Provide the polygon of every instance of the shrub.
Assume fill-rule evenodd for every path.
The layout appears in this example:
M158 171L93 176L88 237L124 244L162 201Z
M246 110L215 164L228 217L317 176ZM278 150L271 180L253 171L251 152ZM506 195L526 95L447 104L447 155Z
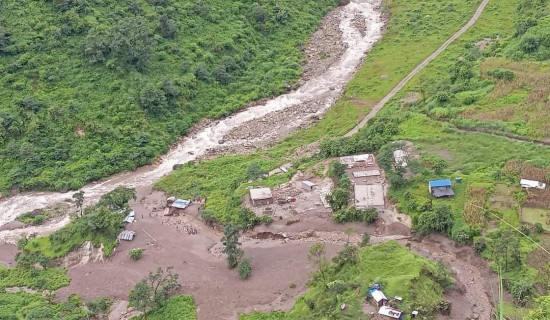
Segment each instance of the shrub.
M440 206L436 207L431 211L426 211L417 216L413 217L413 227L419 231L423 234L427 234L432 232L436 232L449 233L454 223L450 206L444 205Z
M519 280L514 280L510 282L510 292L516 304L521 306L525 305L533 294L534 293L534 289L532 281L523 278Z
M250 276L252 269L249 259L244 259L240 261L238 265L238 272L239 276L243 279L247 279Z
M339 222L337 223L359 221L367 223L372 223L378 219L378 211L374 208L370 208L362 210L352 207L349 208L342 209L333 213L333 217L334 221Z
M509 81L513 80L515 76L514 72L510 70L508 70L494 69L487 72L487 75L500 80Z
M105 296L103 296L93 300L89 301L87 304L88 309L94 314L103 313L104 313L109 309L110 303L111 302L109 298Z
M544 232L544 229L541 223L540 222L536 222L534 225L534 231L538 234L540 234Z
M363 247L368 245L370 241L370 236L369 234L365 232L362 236L361 242L360 243L360 247Z
M130 258L134 260L138 260L140 258L144 251L144 249L140 248L135 248L131 250L130 249L129 254Z
M530 230L527 226L523 225L521 226L520 226L519 230L524 234L528 236L530 235Z
M487 247L487 243L485 238L481 237L478 237L474 242L474 246L473 246L476 253L481 254Z

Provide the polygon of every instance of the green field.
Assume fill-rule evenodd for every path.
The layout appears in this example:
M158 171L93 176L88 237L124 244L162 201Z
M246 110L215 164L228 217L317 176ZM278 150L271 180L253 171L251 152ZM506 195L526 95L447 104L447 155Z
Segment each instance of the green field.
M522 220L531 224L540 223L545 230L550 231L550 224L548 223L550 218L549 213L550 215L550 209L526 208L522 208Z

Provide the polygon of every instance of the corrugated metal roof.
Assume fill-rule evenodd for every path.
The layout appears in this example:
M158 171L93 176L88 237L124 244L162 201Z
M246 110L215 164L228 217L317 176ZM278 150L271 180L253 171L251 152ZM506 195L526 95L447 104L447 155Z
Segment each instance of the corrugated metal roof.
M181 209L184 209L190 205L191 201L189 200L178 199L170 206L173 207Z
M383 300L388 300L387 298L382 291L378 290L376 290L371 293L371 294L375 301L378 302L382 301Z
M118 239L123 240L129 241L133 240L134 235L135 237L136 232L129 230L124 230L118 235Z
M451 186L451 180L449 179L443 179L439 180L433 180L429 181L429 186L430 188L435 187L442 187Z

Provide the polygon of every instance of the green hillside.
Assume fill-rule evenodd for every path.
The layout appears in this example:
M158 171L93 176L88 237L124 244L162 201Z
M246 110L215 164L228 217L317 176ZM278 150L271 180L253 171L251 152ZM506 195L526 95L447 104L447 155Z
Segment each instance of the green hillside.
M294 85L300 74L301 50L327 10L336 5L337 0L260 0L256 1L198 0L72 0L28 1L5 0L0 2L0 140L0 190L5 194L10 188L59 190L79 187L86 182L149 163L201 118L227 115L251 101L284 92Z

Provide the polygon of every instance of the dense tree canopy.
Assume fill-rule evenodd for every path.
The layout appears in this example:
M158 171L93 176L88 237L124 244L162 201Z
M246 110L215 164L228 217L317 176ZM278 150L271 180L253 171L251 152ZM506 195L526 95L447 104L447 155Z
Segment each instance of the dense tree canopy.
M73 0L29 1L6 0L0 2L0 140L0 191L5 194L12 188L61 190L78 188L85 183L124 170L130 170L150 162L201 118L226 115L254 100L284 92L287 84L297 80L303 58L301 50L308 35L315 30L323 14L336 4L337 0L272 1L176 0Z

